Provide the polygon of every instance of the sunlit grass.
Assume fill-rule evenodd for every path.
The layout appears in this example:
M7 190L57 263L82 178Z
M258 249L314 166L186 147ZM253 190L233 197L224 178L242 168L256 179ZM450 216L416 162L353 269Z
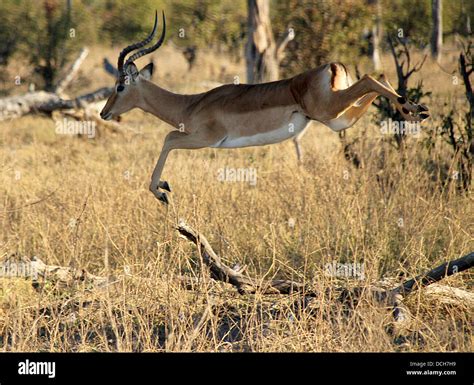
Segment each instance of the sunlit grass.
M386 331L389 312L363 304L350 318L335 312L330 302L323 302L318 314L296 314L294 299L277 296L241 296L229 286L213 283L202 270L196 250L178 236L174 226L182 219L206 235L216 250L229 264L246 265L251 276L289 277L310 282L322 292L337 283L323 273L326 264L334 261L363 263L365 270L365 281L348 283L367 285L386 276L399 280L474 250L472 197L442 190L432 183L420 160L427 156L415 138L410 138L406 168L399 166L397 153L384 144L369 114L349 132L357 137L363 127L369 127L358 148L364 161L364 168L356 169L344 159L337 135L316 123L304 139L305 162L299 167L291 141L267 147L229 150L174 151L169 157L163 176L172 186L170 207L162 206L148 190L149 179L169 127L152 116L135 111L125 116L124 123L136 130L115 134L104 132L95 140L56 135L54 122L46 117L28 117L0 124L0 255L38 256L47 263L86 269L96 274L116 276L118 281L108 292L92 293L81 287L65 292L47 288L38 293L22 280L1 279L0 345L3 350L54 351L160 350L345 351L391 351L401 349L428 351L472 350L472 315L464 307L433 305L416 296L409 301L423 336L423 342L413 340L407 348L398 346ZM178 77L159 79L170 70L170 63L164 62L155 80L175 90L190 92L200 89L198 72L190 75L184 83ZM219 182L219 169L224 168L255 168L258 184ZM93 70L97 77L94 86L112 81L92 66L102 59L96 51L85 66L83 77ZM194 291L185 291L173 277L179 275L197 276L203 281ZM472 277L466 274L447 280L450 285L466 288L472 287ZM447 86L434 89L433 105L441 104L451 88ZM380 170L377 166L382 147L389 158L390 169ZM392 181L391 188L383 190L376 178L382 172ZM72 309L67 305L75 301L92 301L88 306ZM434 77L427 72L426 84L434 86ZM463 95L460 88L452 92Z

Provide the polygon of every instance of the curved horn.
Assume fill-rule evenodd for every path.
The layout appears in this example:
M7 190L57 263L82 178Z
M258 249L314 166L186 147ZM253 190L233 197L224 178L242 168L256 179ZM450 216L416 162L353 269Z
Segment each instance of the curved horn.
M123 49L119 55L118 62L118 68L119 74L123 74L124 65L124 61L127 54L134 50L141 48L146 45L149 44L154 37L156 33L157 25L158 21L157 18L157 11L155 11L155 20L153 29L149 36L143 40L137 43L133 44L130 45Z
M166 23L164 11L162 11L163 25L162 33L160 38L156 44L151 47L142 50L134 54L126 60L125 67L131 63L135 60L156 50L161 46L165 38L166 32Z

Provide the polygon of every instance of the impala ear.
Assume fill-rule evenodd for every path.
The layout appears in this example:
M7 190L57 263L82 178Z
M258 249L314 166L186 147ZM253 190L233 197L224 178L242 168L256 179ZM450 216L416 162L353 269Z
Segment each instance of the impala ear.
M150 80L153 74L154 69L154 65L153 62L151 62L142 69L140 71L140 75L142 75L146 80Z
M135 64L133 63L131 63L127 65L125 69L125 72L128 78L134 81L137 77L139 73L137 68ZM127 83L127 78L126 81Z

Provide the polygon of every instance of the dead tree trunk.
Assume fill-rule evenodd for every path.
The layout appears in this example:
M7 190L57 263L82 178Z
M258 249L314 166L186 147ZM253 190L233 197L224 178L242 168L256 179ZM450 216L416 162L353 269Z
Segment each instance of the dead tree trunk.
M276 43L271 27L270 16L270 5L269 0L248 0L248 40L246 48L247 78L247 82L251 84L269 81L274 81L279 79L279 66L281 61L284 57L284 50L286 46L294 37L294 32L290 28L278 43Z
M443 29L442 26L442 0L432 0L432 17L433 25L431 41L431 51L433 59L440 63L441 58L442 38Z

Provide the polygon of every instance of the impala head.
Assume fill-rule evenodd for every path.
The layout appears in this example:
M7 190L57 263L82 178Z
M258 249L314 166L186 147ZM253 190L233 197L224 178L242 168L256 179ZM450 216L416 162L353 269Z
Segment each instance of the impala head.
M118 78L116 82L114 90L100 114L103 120L110 120L136 107L140 97L140 88L142 80L149 80L153 72L153 63L149 64L139 71L134 63L135 60L156 50L161 46L164 40L166 32L166 24L164 12L163 13L163 27L161 36L155 45L148 48L143 48L152 41L156 34L158 21L157 12L155 12L155 20L153 29L149 36L140 42L130 45L123 49L118 58ZM132 55L125 61L126 55L135 50L142 49Z

